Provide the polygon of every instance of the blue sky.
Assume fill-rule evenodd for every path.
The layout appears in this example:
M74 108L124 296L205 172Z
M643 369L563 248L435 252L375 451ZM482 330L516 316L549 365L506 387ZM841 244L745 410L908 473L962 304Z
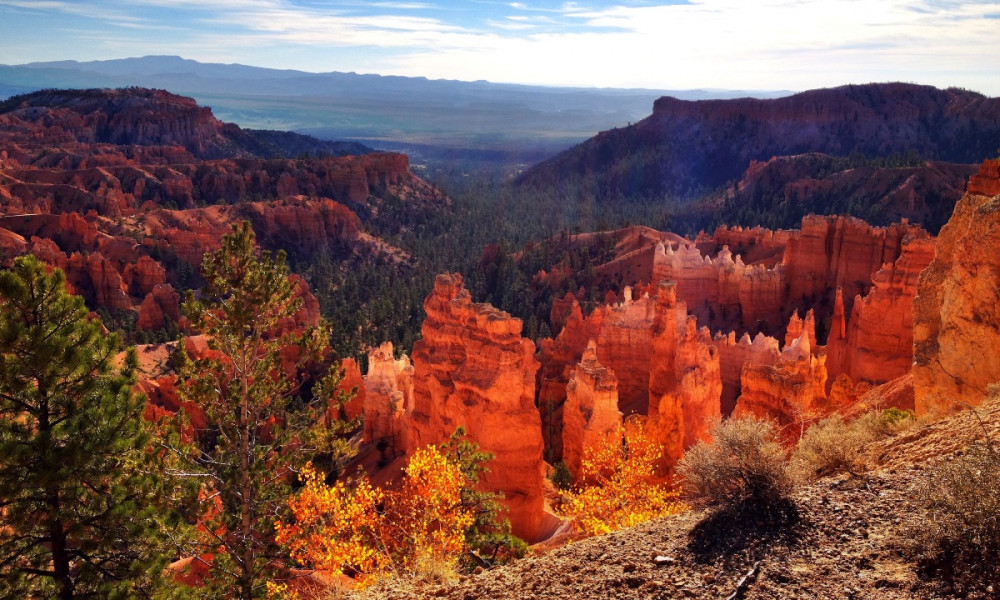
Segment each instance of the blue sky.
M540 0L391 0L326 2L315 0L0 0L0 64L55 60L97 60L167 53L205 62L235 63L318 72L345 71L501 82L608 87L770 89L799 90L845 84L893 80L969 88L994 96L1000 95L1000 0L976 2L876 0L696 0L607 2Z

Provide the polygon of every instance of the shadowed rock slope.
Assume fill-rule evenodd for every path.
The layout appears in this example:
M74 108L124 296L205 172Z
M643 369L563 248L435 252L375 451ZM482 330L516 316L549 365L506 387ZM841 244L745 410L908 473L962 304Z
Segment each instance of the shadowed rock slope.
M885 83L814 90L782 98L687 101L665 96L656 101L652 115L633 125L604 132L522 174L519 185L543 192L571 189L580 197L592 197L604 202L636 201L659 203L670 200L681 202L703 196L741 178L754 161L769 161L773 157L817 153L840 157L893 157L879 168L918 166L927 160L974 164L993 154L1000 143L1000 100L957 88L941 89L911 84ZM879 174L869 191L860 194L849 176L801 190L791 202L813 203L809 190L823 196L827 187L843 188L855 197L875 195L869 202L883 203L899 194L885 188L887 178L901 181L898 175ZM771 175L780 174L784 183L817 178L818 173L804 173L771 169ZM952 186L953 177L926 179L945 191ZM788 226L815 207L807 207L789 216L790 223L768 223L772 226ZM722 221L754 225L745 219L735 221L736 214L722 214ZM764 207L766 211L781 211L780 198ZM897 216L920 217L920 206ZM677 218L692 219L685 210L678 209ZM947 216L947 209L936 218L938 227ZM824 206L822 212L847 210ZM729 207L735 213L741 206Z

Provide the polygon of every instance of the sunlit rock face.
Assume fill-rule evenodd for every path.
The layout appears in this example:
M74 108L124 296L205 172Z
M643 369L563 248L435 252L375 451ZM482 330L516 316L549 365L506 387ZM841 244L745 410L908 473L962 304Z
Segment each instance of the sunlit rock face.
M570 471L575 477L579 476L582 459L587 449L599 445L622 424L622 416L618 409L617 377L597 360L596 343L591 342L586 349L582 358L576 367L566 387L567 397L564 412L562 437L563 460Z
M799 338L783 350L777 361L772 364L744 365L741 376L742 393L737 402L733 417L752 417L772 420L783 426L804 426L828 410L826 389L827 377L825 354L813 355L807 331L803 331Z
M533 342L521 337L522 321L489 305L473 303L459 274L444 274L437 277L433 291L424 302L427 316L422 326L422 338L414 344L412 356L414 371L413 407L408 417L407 448L412 449L445 441L457 427L463 427L470 439L495 456L481 482L483 488L503 492L514 534L531 541L542 539L555 525L555 518L545 512L543 490L544 472L542 435L540 416L535 404L535 375L539 366Z
M380 347L368 353L368 370L364 385L365 394L363 402L364 427L363 438L366 443L372 443L383 447L382 451L384 459L389 460L406 452L407 428L403 418L406 412L413 409L413 379L414 369L406 355L396 360L392 342L385 342Z
M653 339L649 383L648 432L661 446L662 456L658 466L662 476L669 476L684 450L700 440L707 440L711 429L720 416L722 385L719 352L712 340L707 328L698 329L696 319L687 315L686 304L677 301L675 282L660 282L654 305Z
M943 414L967 405L976 406L983 400L989 384L1000 381L1000 256L997 250L1000 239L1000 179L997 160L987 160L969 183L967 194L958 202L951 218L940 232L933 261L919 276L914 303L914 336L913 375L916 410L919 416Z
M867 295L855 297L849 322L844 323L843 299L838 295L826 349L828 370L832 379L843 373L855 381L883 383L909 373L912 362L913 328L913 300L917 292L917 280L920 273L931 261L934 255L935 239L922 236L914 236L903 241L900 256L894 262L886 264L872 276L872 287Z
M554 462L563 457L563 439L562 430L564 418L564 404L567 396L566 387L576 366L581 360L589 341L598 339L605 311L596 309L585 319L582 314L581 308L574 296L568 299L568 313L561 331L555 339L543 339L540 343L538 382L538 407L541 414L544 441L549 459Z
M744 366L772 365L777 362L780 352L778 341L759 332L751 341L750 335L745 333L738 340L734 331L727 334L717 334L713 340L719 352L721 380L722 382L721 409L723 415L729 416L733 411L741 391L741 377Z
M712 423L719 417L721 392L720 355L706 328L697 328L696 319L688 315L686 304L678 301L676 282L664 282L652 291L633 299L633 291L626 287L621 302L598 307L584 320L577 305L571 310L563 330L555 340L543 340L541 356L541 388L539 407L548 428L558 430L560 443L568 440L563 429L570 418L562 411L549 410L547 401L555 398L554 406L560 408L567 397L567 383L573 375L588 343L593 340L596 360L616 378L617 386L618 410L626 415L640 414L649 416L649 434L663 446L663 457L660 467L663 475L668 474L686 447L707 435ZM553 458L565 457L566 448L561 445L557 450L549 446ZM568 438L575 440L575 431Z

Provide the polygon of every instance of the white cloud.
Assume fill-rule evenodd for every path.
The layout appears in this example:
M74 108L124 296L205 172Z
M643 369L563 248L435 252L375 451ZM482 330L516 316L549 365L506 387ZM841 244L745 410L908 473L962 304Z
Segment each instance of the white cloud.
M1000 55L1000 1L898 0L693 0L689 4L592 7L593 3L567 2L555 8L540 7L529 2L491 2L490 17L478 25L432 17L434 4L417 0L345 1L329 4L300 5L290 0L105 0L99 4L66 0L0 0L0 6L21 11L46 11L95 18L128 28L163 27L142 9L175 11L180 18L168 22L179 34L171 40L122 39L121 32L93 30L85 43L126 56L165 52L203 60L225 60L304 70L352 69L351 60L385 74L574 85L796 89L853 82L905 80L944 85L961 85L1000 95L996 57ZM288 55L313 62L280 63Z

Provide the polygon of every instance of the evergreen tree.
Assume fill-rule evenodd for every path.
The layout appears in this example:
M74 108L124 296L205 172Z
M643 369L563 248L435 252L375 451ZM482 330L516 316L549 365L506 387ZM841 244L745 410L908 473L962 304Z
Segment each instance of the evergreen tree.
M128 352L121 368L114 365L119 346L118 336L105 334L99 321L91 320L81 298L67 294L62 270L49 271L31 255L16 259L11 270L0 272L0 514L0 598L150 598L161 577L168 554L157 545L163 538L162 513L155 504L163 482L157 454L150 451L149 424L142 419L143 400L132 392L137 359L134 349Z
M267 579L275 578L275 560L283 557L274 540L274 523L285 508L298 458L308 458L312 443L323 436L311 436L339 379L340 372L333 368L326 377L314 379L308 394L292 385L297 372L317 363L327 354L328 334L325 327L303 329L289 326L302 302L295 295L283 252L274 255L256 250L254 230L245 222L223 238L221 249L205 256L201 273L206 283L198 299L190 291L182 309L194 328L206 335L210 352L197 357L181 356L178 390L183 398L204 409L208 429L195 432L196 442L192 448L175 447L191 472L205 482L202 545L193 555L214 554L208 581L207 596L247 599L263 596ZM298 357L292 374L286 358Z

